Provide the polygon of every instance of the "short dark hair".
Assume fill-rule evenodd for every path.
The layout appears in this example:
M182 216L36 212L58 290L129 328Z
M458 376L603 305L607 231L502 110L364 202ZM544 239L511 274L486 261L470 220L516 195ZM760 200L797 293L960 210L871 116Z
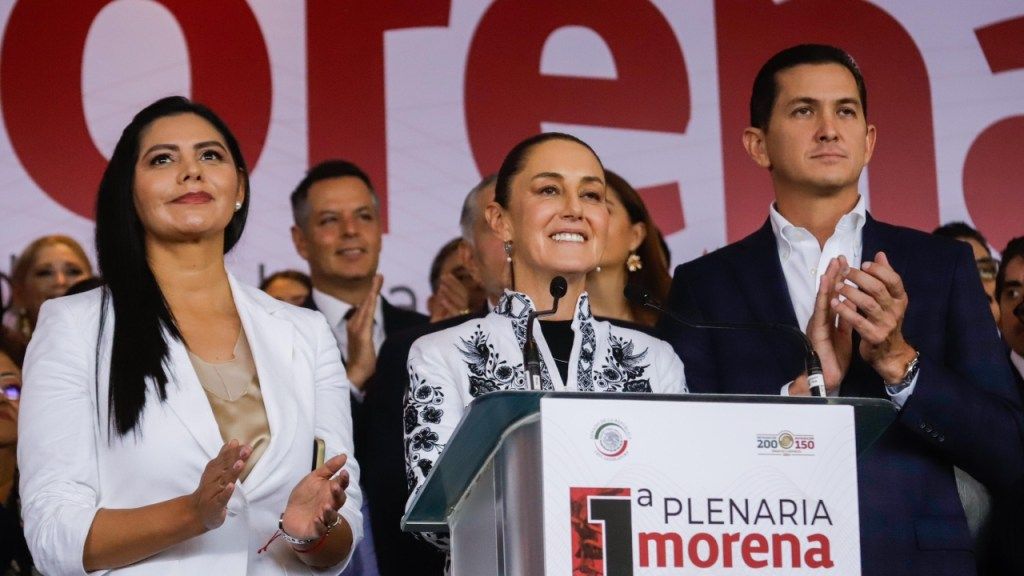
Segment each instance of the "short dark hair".
M511 181L522 169L527 155L532 148L542 143L553 140L564 140L574 142L581 145L589 150L603 167L600 158L590 145L578 138L569 134L556 132L547 132L532 136L516 144L508 153L503 161L496 178L495 189L495 202L508 209Z
M290 199L295 225L304 229L308 216L308 197L309 191L313 184L323 180L345 177L355 177L362 181L370 191L375 208L379 209L379 200L369 177L359 166L347 160L339 159L332 159L321 162L310 168L291 194Z
M282 279L292 280L301 284L310 291L312 290L312 283L310 277L305 273L295 270L288 269L275 272L263 280L259 285L260 290L265 291L275 280Z
M773 107L778 95L777 73L802 64L824 64L833 63L838 64L849 70L853 76L857 86L865 121L867 117L868 103L866 86L860 70L853 58L845 51L834 46L819 44L800 44L786 49L772 56L762 67L755 78L750 99L750 125L766 132Z
M1024 258L1024 236L1020 236L1010 240L1001 255L1002 259L1002 263L999 267L996 277L996 283L995 298L999 300L1005 287L1006 279L1006 271L1007 265L1013 258Z
M991 256L991 251L985 238L980 232L962 221L953 221L940 226L933 231L934 235L957 239L969 238L978 241L985 249L987 253Z
M25 353L27 345L21 337L12 330L0 324L0 352L8 356L20 369L23 365Z
M145 230L134 203L135 171L143 132L157 119L185 114L195 114L211 124L224 139L245 190L241 206L234 212L223 233L225 254L238 242L244 228L252 194L249 184L248 169L237 140L224 122L209 108L180 96L162 98L141 110L122 132L101 179L96 202L95 238L98 266L106 282L100 313L100 333L105 329L107 299L111 301L114 314L113 342L110 350L109 399L109 423L122 436L137 429L147 401L149 382L153 382L157 397L162 403L167 397L169 350L167 336L179 342L183 339L148 262L145 241ZM100 357L101 337L97 342L96 356Z
M434 258L431 265L429 275L429 280L432 292L436 293L438 289L440 280L442 266L447 258L458 249L463 240L461 237L456 237L444 244Z

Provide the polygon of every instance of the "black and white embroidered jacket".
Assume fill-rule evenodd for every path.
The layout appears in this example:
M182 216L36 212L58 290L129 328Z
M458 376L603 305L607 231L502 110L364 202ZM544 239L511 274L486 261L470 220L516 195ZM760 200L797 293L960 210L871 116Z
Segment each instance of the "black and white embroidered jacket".
M534 308L529 296L507 290L498 305L489 315L419 338L411 348L408 361L410 384L405 403L404 422L407 471L411 495L415 496L463 415L466 406L477 396L499 390L526 390L522 354L528 314ZM533 333L542 359L542 386L546 391L687 393L682 362L668 343L644 333L595 319L591 313L588 294L579 296L571 326L575 335L569 360L568 381L563 383L540 327L535 325Z

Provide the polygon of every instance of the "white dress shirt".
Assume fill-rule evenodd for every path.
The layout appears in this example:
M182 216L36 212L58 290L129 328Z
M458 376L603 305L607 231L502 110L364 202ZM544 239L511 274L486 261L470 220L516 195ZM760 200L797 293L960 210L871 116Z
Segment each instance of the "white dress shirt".
M320 291L315 288L312 291L312 298L319 311L323 313L337 341L343 360L347 361L348 343L346 314L352 309L352 305ZM375 351L379 352L386 336L384 328L383 311L383 303L382 298L378 296L374 317L373 334L372 334Z
M863 239L863 228L866 221L866 209L864 199L862 195L853 209L839 220L833 233L821 247L813 234L806 229L793 225L779 212L773 202L770 207L770 221L776 240L777 250L793 308L800 328L805 331L812 313L820 280L832 258L845 256L851 268L859 268L862 261ZM901 407L912 392L917 380L915 376L910 385L896 394L890 394L892 401ZM788 395L788 383L782 387L782 395Z

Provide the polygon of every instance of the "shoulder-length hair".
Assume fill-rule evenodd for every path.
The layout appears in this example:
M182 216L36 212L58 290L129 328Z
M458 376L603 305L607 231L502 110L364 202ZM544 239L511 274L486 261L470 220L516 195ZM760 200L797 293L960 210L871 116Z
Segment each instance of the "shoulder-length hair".
M628 272L627 283L642 286L647 289L651 296L660 302L665 302L671 286L671 278L667 265L667 255L663 253L661 235L639 193L623 178L611 170L605 169L606 185L616 193L629 218L631 224L644 223L646 231L645 238L635 252L641 258L642 268L634 272ZM635 319L641 324L653 326L658 320L657 312L631 302L630 307Z
M166 400L168 345L167 336L181 342L182 337L148 262L145 244L145 230L136 210L134 199L134 180L142 133L159 118L184 114L195 114L210 123L222 136L242 179L246 192L241 208L235 212L224 231L224 252L229 251L237 242L244 228L250 199L248 170L238 142L224 122L207 107L179 96L162 98L141 110L122 132L101 180L97 196L95 237L98 266L106 282L103 298L100 332L104 330L107 299L111 301L114 314L113 342L110 355L109 400L109 423L121 436L138 429L145 405L150 380L160 400Z

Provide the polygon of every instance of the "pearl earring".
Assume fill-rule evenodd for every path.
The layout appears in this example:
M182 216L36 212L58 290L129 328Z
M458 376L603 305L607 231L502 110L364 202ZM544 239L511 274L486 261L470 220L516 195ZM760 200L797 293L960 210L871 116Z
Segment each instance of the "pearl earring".
M242 206L242 202L240 201L236 201L234 208L236 212L240 210Z
M512 252L513 246L511 241L504 241L504 250L506 254L506 262L511 263L512 261Z

